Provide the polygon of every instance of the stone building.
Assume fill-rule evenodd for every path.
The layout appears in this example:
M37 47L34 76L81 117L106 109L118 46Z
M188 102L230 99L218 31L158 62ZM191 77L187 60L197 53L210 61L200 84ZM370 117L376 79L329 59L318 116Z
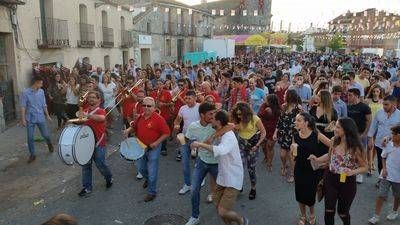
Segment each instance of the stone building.
M321 33L314 33L316 40L316 47L327 45L333 33L340 33L345 39L347 52L355 51L364 48L379 48L383 49L387 52L392 52L400 50L400 15L378 10L373 8L359 12L348 12L335 18L329 22L329 32Z
M89 57L91 62L94 66L101 66L107 68L111 68L116 64L126 63L133 55L133 42L130 30L134 29L132 14L128 7L121 7L109 1L89 0L1 0L0 6L0 96L3 100L4 112L0 117L7 123L16 119L17 114L19 93L28 86L31 78L33 63L48 65L59 63L71 69L79 57Z
M212 32L213 18L209 12L198 7L192 7L173 0L150 0L145 1L135 1L134 5L135 7L133 20L134 56L137 60L138 65L143 67L147 64L152 64L156 62L169 62L181 60L185 52L202 51L204 40L213 36Z
M202 4L197 6L199 8L205 8L215 16L214 35L252 34L254 34L271 30L271 6L272 0L224 0L212 2L208 2L204 0Z

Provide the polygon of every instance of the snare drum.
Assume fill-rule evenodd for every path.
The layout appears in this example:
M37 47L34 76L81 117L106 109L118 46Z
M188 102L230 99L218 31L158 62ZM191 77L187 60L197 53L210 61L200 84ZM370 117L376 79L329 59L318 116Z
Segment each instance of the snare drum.
M147 147L145 144L144 144L138 139L134 137L132 137L124 140L120 145L120 153L121 157L129 161L132 161L140 159L144 154Z
M69 125L64 128L61 134L59 142L59 150L58 148L60 158L68 165L74 164L74 162L82 166L87 164L91 159L94 152L95 146L95 138L94 134L92 130L89 126L83 125Z

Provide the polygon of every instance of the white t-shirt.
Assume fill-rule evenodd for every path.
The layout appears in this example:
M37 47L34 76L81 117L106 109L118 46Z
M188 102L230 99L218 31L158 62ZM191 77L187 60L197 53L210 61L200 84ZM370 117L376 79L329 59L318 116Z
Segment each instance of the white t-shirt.
M69 104L75 105L78 104L79 94L77 95L76 96L71 87L72 86L69 86L67 87L66 98L66 103ZM79 89L79 84L78 87Z
M191 107L190 107L187 105L182 106L179 110L178 114L181 118L182 117L184 123L183 126L183 134L186 134L188 126L193 122L200 120L199 109L200 104L196 102L195 106Z
M229 131L221 137L221 142L217 145L213 147L214 156L218 158L218 174L217 178L216 183L224 187L231 187L237 190L241 190L243 185L243 179L244 173L242 160L238 143L237 139L233 131Z
M115 103L114 98L114 90L116 89L116 85L112 82L106 86L102 83L99 83L99 87L102 92L103 92L104 96L104 108L109 108L113 107Z
M386 180L397 183L400 183L400 147L397 147L393 146L393 142L391 142L386 145L388 146L381 148L383 149L382 154L381 153L382 158L386 158L386 166L388 175L387 176ZM382 174L381 173L380 178L382 178Z

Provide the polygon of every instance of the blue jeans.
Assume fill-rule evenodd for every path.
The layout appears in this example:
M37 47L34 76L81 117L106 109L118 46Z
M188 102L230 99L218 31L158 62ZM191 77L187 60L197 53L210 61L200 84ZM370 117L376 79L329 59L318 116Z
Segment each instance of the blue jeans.
M148 194L152 195L156 195L157 193L157 181L159 164L159 160L161 148L161 144L151 150L146 151L143 157L136 161L135 162L136 165L140 172L141 173L148 183Z
M50 136L49 133L48 129L47 124L46 122L38 122L34 123L27 121L27 135L28 149L31 155L33 156L35 155L34 136L34 132L35 126L39 126L38 127L42 136L46 141L48 145L51 144Z
M192 217L196 218L200 217L199 216L200 194L201 184L207 173L210 173L213 177L216 180L218 173L218 164L208 164L204 162L198 157L197 157L192 177L191 197L192 209Z
M191 170L190 166L191 156L191 152L190 145L192 141L187 141L187 143L183 145L181 145L181 150L182 162L183 170L184 182L187 186L191 186Z
M105 179L107 181L111 181L112 177L111 171L108 167L105 162L106 150L105 146L100 146L95 148L93 157L92 158L86 165L82 166L82 179L83 187L89 190L92 190L92 160L94 160L96 166Z

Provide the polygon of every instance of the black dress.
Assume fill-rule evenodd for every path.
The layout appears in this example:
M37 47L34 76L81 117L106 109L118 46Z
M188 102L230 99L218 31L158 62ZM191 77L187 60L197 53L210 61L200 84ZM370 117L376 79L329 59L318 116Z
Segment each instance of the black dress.
M300 138L298 131L294 135L294 141L298 144L297 155L295 158L294 174L295 184L295 189L296 201L300 203L304 204L308 206L312 206L315 204L316 196L316 191L318 183L321 177L319 170L315 171L313 170L308 157L312 154L318 156L322 155L322 152L318 144L318 134L313 131L306 139Z
M317 107L315 106L310 109L310 113L314 118L317 126L316 126L319 131L328 138L330 139L334 136L334 132L333 131L329 132L326 132L325 129L329 124L329 122L326 116L324 115L317 117ZM335 109L332 109L331 118L330 122L331 121L336 121L338 118L337 113ZM319 148L321 148L323 150L324 154L328 153L329 149L329 147L328 147L321 142L319 144Z

